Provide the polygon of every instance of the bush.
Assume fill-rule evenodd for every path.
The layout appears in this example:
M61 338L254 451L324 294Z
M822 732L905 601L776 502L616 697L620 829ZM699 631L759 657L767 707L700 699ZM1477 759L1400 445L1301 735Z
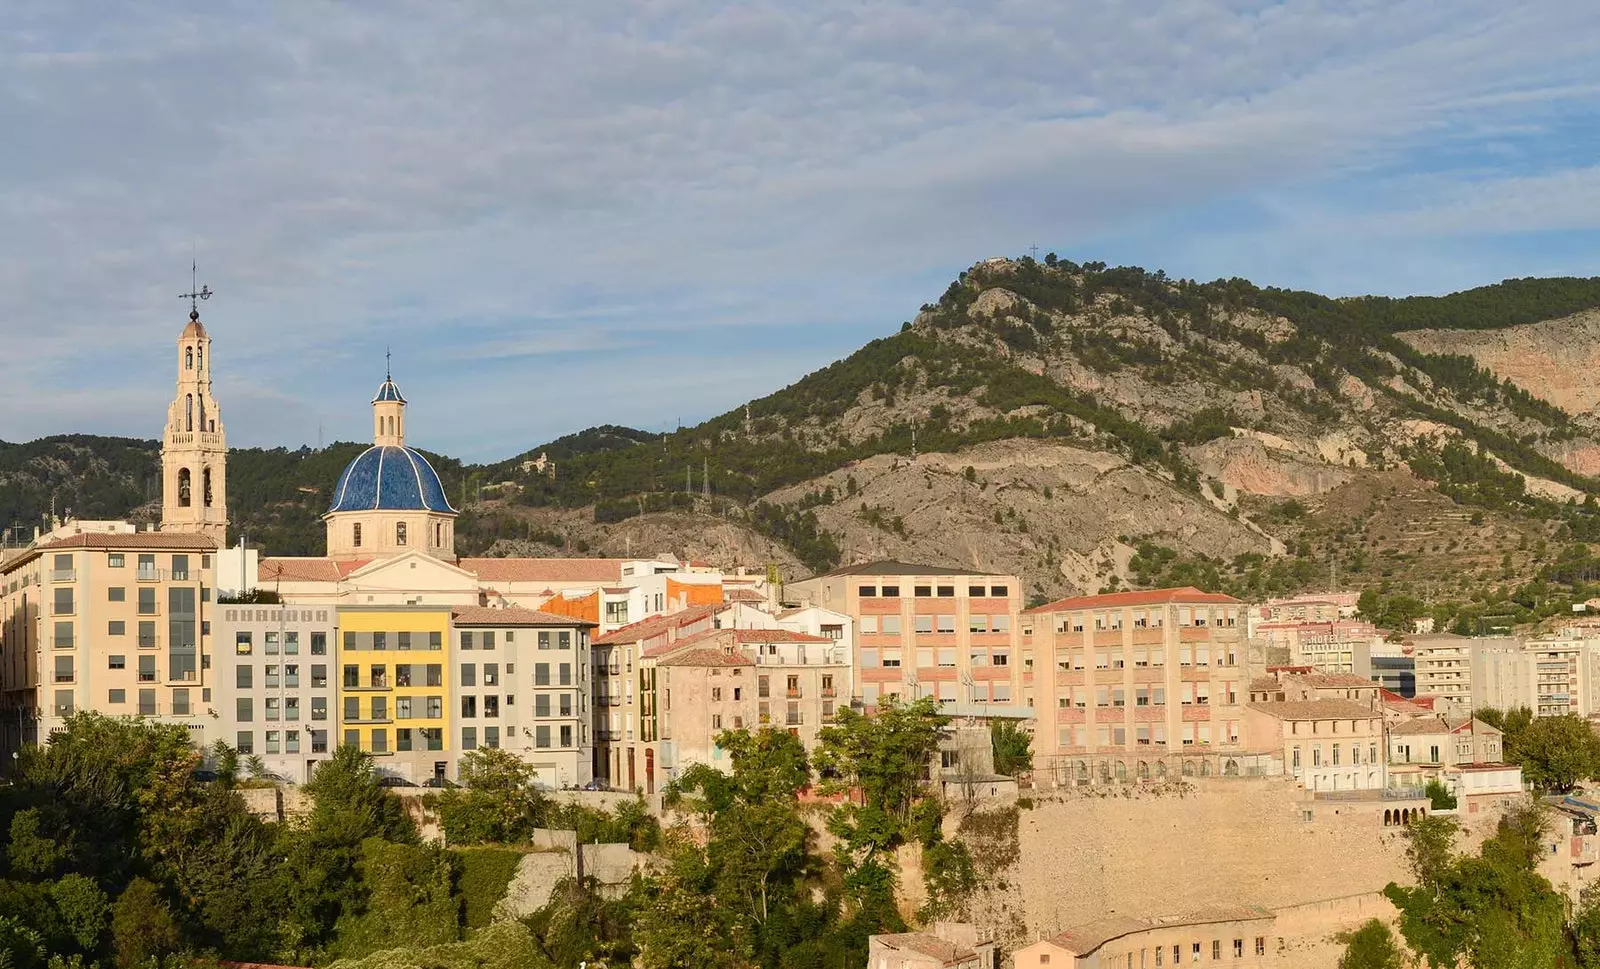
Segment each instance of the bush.
M456 886L464 904L466 927L470 929L480 928L490 923L495 907L504 896L524 856L523 852L512 849L483 847L459 850L460 872Z

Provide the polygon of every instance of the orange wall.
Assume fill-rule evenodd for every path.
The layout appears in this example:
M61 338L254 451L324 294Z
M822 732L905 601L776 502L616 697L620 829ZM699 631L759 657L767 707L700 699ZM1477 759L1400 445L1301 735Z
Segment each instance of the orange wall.
M706 605L720 605L723 601L723 590L721 584L680 583L669 577L666 582L667 598L672 601L683 601L686 607L692 607Z
M574 600L562 595L555 596L540 606L541 611L556 615L580 619L599 624L600 618L600 593L597 591Z

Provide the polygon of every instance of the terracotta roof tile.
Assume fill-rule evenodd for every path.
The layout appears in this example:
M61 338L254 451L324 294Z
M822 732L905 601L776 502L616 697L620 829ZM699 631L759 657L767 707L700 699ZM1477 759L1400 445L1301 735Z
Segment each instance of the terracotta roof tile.
M316 557L262 558L258 564L257 582L268 583L280 580L294 582L339 582L354 571L370 563L372 559L338 560Z
M457 625L488 626L593 626L597 624L589 620L518 607L497 608L483 607L463 607L452 611L453 622Z
M40 552L72 548L99 549L188 549L208 551L218 548L216 541L209 536L193 533L158 531L143 531L131 533L86 533L75 535L41 544L35 549Z
M474 573L483 581L496 582L588 582L614 584L621 580L622 559L580 558L475 558L462 558L458 563L461 568Z
M1194 586L1155 590L1122 592L1090 596L1070 597L1024 611L1024 615L1088 609L1130 607L1172 604L1242 604L1241 600L1224 594L1203 592Z
M658 662L657 666L684 667L732 667L755 666L754 660L738 651L731 653L709 646L703 646L675 652Z
M690 647L714 642L726 646L790 643L811 644L830 644L836 641L825 637L781 629L712 629L672 642L661 644L646 650L640 655L645 658L655 658L665 656Z
M1250 708L1284 720L1347 719L1374 719L1382 716L1379 712L1361 704L1341 699L1260 702L1249 704Z
M694 607L674 613L648 617L613 631L593 640L594 644L599 645L634 642L650 638L668 630L674 630L712 616L720 607L707 605Z
M1376 690L1380 685L1376 682L1354 674L1342 673L1314 673L1294 676L1293 679L1314 688L1368 688Z
M957 945L932 933L911 932L874 936L878 942L894 949L914 952L937 959L945 966L951 966L974 957L973 950Z

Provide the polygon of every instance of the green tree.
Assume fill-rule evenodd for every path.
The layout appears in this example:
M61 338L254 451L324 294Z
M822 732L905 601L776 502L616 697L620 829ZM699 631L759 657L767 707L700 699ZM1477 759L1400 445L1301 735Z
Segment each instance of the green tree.
M752 969L754 952L749 925L732 908L719 904L717 899L674 871L656 881L649 893L648 902L640 908L633 934L639 950L638 965L645 969Z
M83 953L92 955L99 950L112 908L105 893L89 878L76 874L68 874L50 885L50 894L61 917L76 944Z
M1339 936L1346 947L1338 963L1338 969L1404 969L1405 963L1404 953L1388 926L1377 919L1371 919L1356 930Z
M0 969L46 969L48 958L44 942L38 933L13 916L0 914Z
M1020 728L1014 721L996 719L991 721L991 742L994 768L997 773L1013 776L1029 771L1032 766L1031 739L1028 733Z
M1424 794L1429 798L1431 808L1436 811L1445 810L1454 810L1457 806L1457 799L1440 780L1434 778L1429 780L1424 789Z
M1583 718L1572 714L1535 718L1518 739L1516 751L1517 762L1521 764L1525 778L1539 791L1559 793L1569 792L1581 782L1600 773L1600 738Z
M47 879L60 867L67 857L67 851L57 839L41 833L41 811L30 807L19 812L13 816L10 828L10 839L7 855L12 869L18 873Z
M1577 966L1581 969L1600 969L1600 886L1591 884L1583 889L1572 920L1571 929L1575 943Z
M212 745L212 753L216 772L219 778L224 784L229 785L236 783L240 767L240 761L238 752L224 740L219 739Z
M1491 707L1481 708L1474 713L1475 718L1502 731L1502 756L1510 763L1520 763L1520 744L1527 729L1532 723L1534 718L1531 709L1525 706L1502 710Z
M132 969L143 966L153 960L157 962L178 951L181 943L179 927L168 903L154 884L142 878L134 878L120 895L112 909L112 934L116 965L121 969Z
M515 754L500 748L480 748L466 754L461 760L460 773L465 789L447 789L438 800L437 810L440 824L448 843L460 845L491 843L513 844L527 841L535 828L540 826L546 807L544 798L533 786L534 769Z

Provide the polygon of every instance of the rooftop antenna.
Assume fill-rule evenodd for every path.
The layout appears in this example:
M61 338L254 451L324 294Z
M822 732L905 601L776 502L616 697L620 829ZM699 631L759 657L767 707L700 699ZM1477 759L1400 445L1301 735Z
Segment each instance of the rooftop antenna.
M386 361L386 382L392 381L391 354L390 346L386 345L386 351L385 355Z
M191 302L190 320L198 320L199 316L197 307L199 301L209 299L213 293L208 286L197 286L197 261L192 258L191 273L191 292L180 294L178 298L188 298Z

